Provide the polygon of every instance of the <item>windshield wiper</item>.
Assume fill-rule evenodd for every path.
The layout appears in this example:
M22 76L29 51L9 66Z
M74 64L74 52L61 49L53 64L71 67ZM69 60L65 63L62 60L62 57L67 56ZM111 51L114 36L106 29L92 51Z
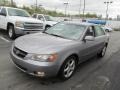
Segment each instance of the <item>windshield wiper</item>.
M64 37L59 35L53 34L48 34L50 35L62 38L67 39Z
M48 33L44 31L43 33L54 36L62 38L63 38L67 39L64 37L59 35Z

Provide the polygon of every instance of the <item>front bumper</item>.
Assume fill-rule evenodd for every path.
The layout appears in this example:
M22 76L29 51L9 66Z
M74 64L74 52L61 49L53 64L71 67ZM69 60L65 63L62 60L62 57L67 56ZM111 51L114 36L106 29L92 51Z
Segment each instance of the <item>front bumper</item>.
M16 27L15 30L15 34L20 35L22 35L34 33L42 32L44 29L27 29Z
M12 51L10 54L10 55L14 64L15 64L17 68L18 68L22 71L26 73L34 76L43 77L52 77L56 76L59 70L57 65L55 63L51 62L41 62L30 60L24 60L15 55Z

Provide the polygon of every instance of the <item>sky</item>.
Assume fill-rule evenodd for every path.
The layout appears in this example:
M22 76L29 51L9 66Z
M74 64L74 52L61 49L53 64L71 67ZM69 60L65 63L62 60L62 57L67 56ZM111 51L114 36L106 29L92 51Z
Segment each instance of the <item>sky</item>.
M56 9L56 11L63 12L64 14L65 10L65 5L62 3L66 2L70 3L68 5L67 11L67 14L77 14L79 13L79 9L82 14L83 8L83 1L85 0L81 0L81 5L80 3L80 0L37 0L38 1L38 5L43 5L41 6L47 9L54 10ZM103 16L104 18L106 14L106 4L103 3L106 1L112 1L110 0L86 0L86 8L85 13L95 13L100 15L101 13ZM113 17L114 18L118 16L116 15L120 15L120 0L113 0L113 3L109 5L109 11L108 9L109 17ZM35 5L36 1L36 0L14 0L14 3L15 1L17 5L20 6L26 5L27 6L31 5ZM81 6L81 10L80 8L80 4Z

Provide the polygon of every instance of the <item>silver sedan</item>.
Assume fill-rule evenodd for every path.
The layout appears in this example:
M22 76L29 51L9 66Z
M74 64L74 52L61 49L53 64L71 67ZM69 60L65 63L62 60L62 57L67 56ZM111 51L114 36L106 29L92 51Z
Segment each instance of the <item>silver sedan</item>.
M88 23L84 23L69 21L65 21L67 22L62 22L57 24L49 29L41 33L32 34L23 36L15 40L12 46L11 53L11 57L15 65L21 70L31 75L42 77L50 77L58 75L59 76L63 79L65 80L70 78L74 73L77 66L79 64L83 62L96 55L100 56L98 57L102 57L105 55L106 49L108 45L109 39L109 37L99 25L92 24Z

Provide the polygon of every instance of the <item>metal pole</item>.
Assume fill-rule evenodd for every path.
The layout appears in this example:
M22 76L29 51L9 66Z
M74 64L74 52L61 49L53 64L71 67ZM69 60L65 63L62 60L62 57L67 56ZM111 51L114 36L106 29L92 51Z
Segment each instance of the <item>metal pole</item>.
M80 4L79 11L79 16L81 13L81 1L83 0L80 0Z
M38 4L37 0L36 1L36 13L37 11L37 7L38 5L37 2Z
M86 1L84 0L84 4L83 13L83 20L85 17L84 13L85 15L85 6L86 8L85 4L86 6Z
M11 0L11 6L13 6L13 0Z
M110 4L114 3L111 1L107 1L109 2L103 2L105 3L107 8L106 9L106 19L107 21L109 16L108 12L109 8L109 4Z
M67 5L66 3L65 10L65 18L66 16L67 9Z
M65 5L65 18L67 16L67 12L68 2L63 4Z
M107 2L107 6L106 13L106 18L108 21L108 10L109 2Z

